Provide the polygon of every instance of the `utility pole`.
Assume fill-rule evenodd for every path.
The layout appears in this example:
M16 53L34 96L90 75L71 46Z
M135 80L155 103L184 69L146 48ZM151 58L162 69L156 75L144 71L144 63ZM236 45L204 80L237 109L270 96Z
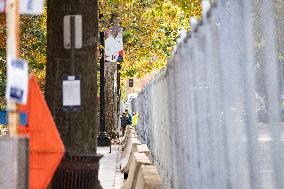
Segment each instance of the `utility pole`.
M18 83L20 79L16 77L16 74L14 75L15 68L17 67L17 71L21 70L22 71L27 74L27 68L25 63L19 61L20 51L20 27L19 4L20 0L6 0L6 14L7 36L7 88L6 95L7 105L8 121L9 137L4 137L0 138L0 148L2 149L0 153L0 159L3 160L1 167L1 176L4 172L5 177L0 178L0 188L21 188L25 189L29 187L29 160L28 156L29 148L29 141L27 137L18 137L19 115L19 110L18 103L24 103L23 90L16 89L20 84ZM14 100L18 97L20 97L22 101L20 102ZM13 85L10 85L12 81ZM13 100L9 98L13 98Z
M19 0L8 0L7 3L7 15L6 19L7 27L7 64L10 58L11 59L17 59L19 58L20 50L20 44L19 29L20 31L19 24L20 20L19 13ZM19 120L18 105L14 102L9 102L8 100L7 104L8 116L8 120L9 134L12 138L17 136L17 128L19 124Z

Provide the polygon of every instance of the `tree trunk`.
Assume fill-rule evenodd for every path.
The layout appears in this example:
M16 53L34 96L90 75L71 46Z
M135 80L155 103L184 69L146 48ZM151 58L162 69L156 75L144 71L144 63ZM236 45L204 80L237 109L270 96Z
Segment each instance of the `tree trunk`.
M115 137L117 126L117 121L118 123L117 116L117 80L116 82L117 76L117 63L107 62L105 62L105 121L107 133L113 138Z
M48 0L48 20L47 61L46 84L45 96L48 104L60 133L64 143L67 152L74 154L83 154L96 153L96 141L98 125L96 117L97 113L96 107L97 93L97 53L98 31L98 4L97 0ZM75 59L74 74L79 74L81 82L81 106L79 112L63 112L63 104L62 85L63 75L73 75L70 57L70 49L65 49L63 41L63 19L65 15L82 15L82 49L75 49Z

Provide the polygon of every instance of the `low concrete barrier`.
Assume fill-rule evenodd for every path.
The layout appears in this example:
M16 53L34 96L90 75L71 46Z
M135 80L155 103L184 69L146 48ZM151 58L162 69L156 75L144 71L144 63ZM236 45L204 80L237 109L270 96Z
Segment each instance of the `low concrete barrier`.
M133 159L133 156L135 152L141 153L145 153L145 154L151 162L151 158L152 159L150 151L146 144L141 144L139 140L139 144L135 139L136 142L132 143L132 145L131 152L122 158L120 168L121 166L121 172L126 173L130 172L129 171L130 166Z
M134 189L164 189L161 179L155 166L151 165L142 165L139 171L137 181L135 184Z
M162 184L161 179L155 166L152 165L152 158L151 153L147 145L140 142L137 135L136 131L132 126L127 126L126 133L122 141L122 147L121 156L122 158L120 164L121 172L124 173L124 178L128 178L121 189L133 189L137 188L142 189L164 189Z
M138 138L138 135L135 130L134 127L130 126L127 126L125 133L125 134L122 138L120 144L121 142L122 150L124 150L128 142L129 138Z
M151 162L152 162L152 158L153 159L150 151L147 145L145 144L140 144L142 145L138 145L137 148L137 152L140 153L145 153L147 157L148 157Z
M122 188L123 189L130 189L134 188L131 186L135 186L137 181L138 175L141 165L150 165L152 164L148 158L144 153L134 153L134 157L132 162L131 163L129 172L128 177Z
M131 160L133 156L134 153L137 152L137 147L141 145L141 143L138 139L134 138L130 138L126 149L125 150L122 154L121 164L120 168L121 166L121 172L126 173L130 172L129 171Z

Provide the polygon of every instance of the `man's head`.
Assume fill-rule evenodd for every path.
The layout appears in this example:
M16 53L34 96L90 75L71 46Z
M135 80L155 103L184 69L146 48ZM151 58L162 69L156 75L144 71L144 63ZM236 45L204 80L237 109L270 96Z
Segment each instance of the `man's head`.
M128 113L128 110L126 108L125 112Z

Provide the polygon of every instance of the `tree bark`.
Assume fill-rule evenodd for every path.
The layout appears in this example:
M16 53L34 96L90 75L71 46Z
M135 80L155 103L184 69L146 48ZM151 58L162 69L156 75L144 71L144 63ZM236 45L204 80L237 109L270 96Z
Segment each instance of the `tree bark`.
M116 82L117 76L117 63L107 62L105 62L105 121L107 133L112 137L114 137L113 135L115 134L117 127L118 120L117 119L117 91L117 80Z
M96 153L96 141L98 125L96 117L97 113L96 105L97 95L97 53L98 31L98 4L97 0L48 0L48 23L47 27L48 31L47 38L47 60L46 83L45 95L47 102L65 145L66 151L74 154ZM82 30L83 36L81 49L75 49L75 74L79 74L81 82L81 108L79 112L63 112L63 104L62 85L63 75L68 74L72 74L72 70L70 56L70 49L65 49L63 41L63 19L65 15L82 15Z

